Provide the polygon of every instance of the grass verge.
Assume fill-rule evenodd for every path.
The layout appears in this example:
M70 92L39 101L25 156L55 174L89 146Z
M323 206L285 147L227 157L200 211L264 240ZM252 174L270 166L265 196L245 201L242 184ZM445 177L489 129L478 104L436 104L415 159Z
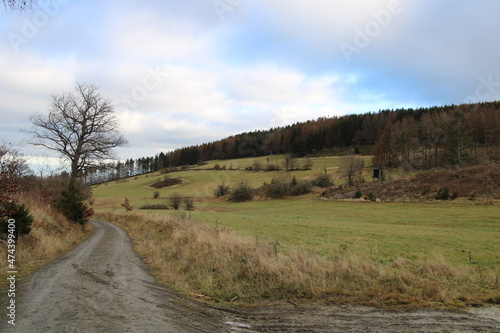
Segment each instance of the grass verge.
M18 278L22 278L47 263L54 260L70 249L74 247L89 236L92 232L92 228L90 224L84 226L80 226L70 222L62 215L46 205L30 200L26 200L26 204L34 220L30 234L21 236L16 247L15 255L16 259L15 264ZM3 243L0 246L0 254L2 259L0 262L0 287L4 287L7 283L6 279L8 270L7 253L7 244Z
M182 216L172 217L155 215L98 213L96 218L117 224L128 232L139 254L144 258L159 282L178 289L206 296L214 300L253 303L281 300L319 300L384 307L456 307L500 302L499 278L495 270L477 269L469 265L453 265L440 256L430 257L419 263L414 262L402 257L385 264L369 260L369 253L352 253L340 250L334 257L326 258L292 248L281 249L276 244L253 237L240 235L229 229L199 223Z

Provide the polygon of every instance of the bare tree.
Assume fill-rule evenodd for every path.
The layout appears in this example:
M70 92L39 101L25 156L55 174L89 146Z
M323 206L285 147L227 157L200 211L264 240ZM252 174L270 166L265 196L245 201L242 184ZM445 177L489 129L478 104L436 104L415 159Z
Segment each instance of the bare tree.
M173 210L178 210L182 202L182 197L178 192L171 194L169 198L169 202L171 207L175 209Z
M14 149L9 145L0 145L0 234L7 234L9 231L9 219L14 219L16 222L15 235L16 239L20 234L26 234L30 232L33 219L25 205L21 203L19 199L26 187L26 177L30 172L23 157Z
M311 158L308 157L304 159L303 165L303 169L306 170L311 170L314 164Z
M445 137L445 124L443 120L442 115L436 113L434 114L428 113L423 115L420 121L420 131L424 148L425 159L424 166L427 168L438 167L440 162L439 155L439 149L444 141Z
M284 166L286 171L291 171L295 169L297 163L297 159L290 154L291 155L286 156L284 162L283 160L283 164Z
M17 150L13 149L10 145L2 144L0 147L0 216L6 215L5 208L8 204L14 202L18 194L22 191L23 187L22 180L29 172L25 159L20 154Z
M34 135L30 143L36 146L41 146L60 154L71 163L70 183L74 183L88 169L97 166L104 160L112 157L112 148L125 145L128 141L118 133L118 123L114 116L112 103L100 93L98 87L84 83L76 83L75 91L61 94L55 94L51 96L50 110L48 115L35 114L30 117L33 127L28 131Z
M355 176L359 174L362 170L364 167L364 163L363 159L355 155L351 154L344 156L341 160L341 169L345 175L348 179L348 183L349 185L353 185Z
M32 8L33 3L37 1L29 0L3 0L3 3L6 8L9 8L15 10L24 10Z
M471 136L469 124L466 120L465 113L460 108L459 110L448 116L448 121L446 141L446 148L447 162L453 165L461 167L469 163L471 159L473 144L473 140Z

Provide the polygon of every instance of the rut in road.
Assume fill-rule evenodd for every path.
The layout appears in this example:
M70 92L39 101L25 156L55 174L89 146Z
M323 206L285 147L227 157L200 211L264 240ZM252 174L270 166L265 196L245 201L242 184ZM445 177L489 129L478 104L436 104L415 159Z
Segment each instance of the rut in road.
M143 263L133 250L129 238L124 230L111 224L92 220L95 230L93 235L74 250L58 260L44 267L33 275L26 284L20 286L19 313L15 332L217 332L225 329L224 319L210 313L211 309L193 311L188 301L183 307L183 300L156 284L152 276L148 273Z
M123 229L108 223L92 220L95 231L91 237L65 256L34 273L19 289L17 324L14 328L7 325L4 319L0 324L0 332L216 332L416 332L500 332L500 322L467 312L422 311L409 313L391 312L359 307L345 307L308 305L295 307L289 304L253 309L228 309L207 305L183 297L157 284L133 249L129 238ZM499 313L494 309L494 318Z

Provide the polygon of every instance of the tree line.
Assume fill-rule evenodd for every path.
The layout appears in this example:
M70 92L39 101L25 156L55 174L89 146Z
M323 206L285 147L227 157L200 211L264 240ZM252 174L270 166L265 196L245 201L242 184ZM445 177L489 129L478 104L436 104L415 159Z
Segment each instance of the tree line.
M116 162L89 170L86 174L88 183L96 183L118 179L180 166L197 165L209 160L222 160L264 156L276 154L291 154L298 157L329 152L335 152L336 148L355 147L373 145L374 166L381 168L405 166L418 169L426 169L445 166L460 166L500 161L500 102L483 103L411 109L381 110L375 113L357 114L335 117L324 117L309 121L263 131L246 132L213 142L181 148L154 156Z
M500 102L470 104L440 108L419 113L408 112L402 116L396 113L389 114L383 125L379 130L374 148L374 165L381 167L394 167L407 166L422 169L427 169L446 166L457 166L476 165L491 162L500 162Z

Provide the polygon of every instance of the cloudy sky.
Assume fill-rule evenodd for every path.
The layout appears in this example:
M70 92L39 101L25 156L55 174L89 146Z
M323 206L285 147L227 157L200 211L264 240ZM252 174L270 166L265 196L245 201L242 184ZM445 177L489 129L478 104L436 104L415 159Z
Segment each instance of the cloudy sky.
M16 13L0 7L0 142L12 142L26 155L51 156L50 153L22 144L29 136L19 130L30 126L28 116L35 112L46 113L51 94L73 90L75 82L88 82L99 86L102 92L114 102L122 133L129 139L129 146L116 150L121 159L143 157L185 146L216 140L245 131L275 127L316 118L405 107L418 107L500 99L500 19L500 2L493 0L470 1L392 0L362 0L344 1L322 0L98 0L41 0L41 5L28 12Z

